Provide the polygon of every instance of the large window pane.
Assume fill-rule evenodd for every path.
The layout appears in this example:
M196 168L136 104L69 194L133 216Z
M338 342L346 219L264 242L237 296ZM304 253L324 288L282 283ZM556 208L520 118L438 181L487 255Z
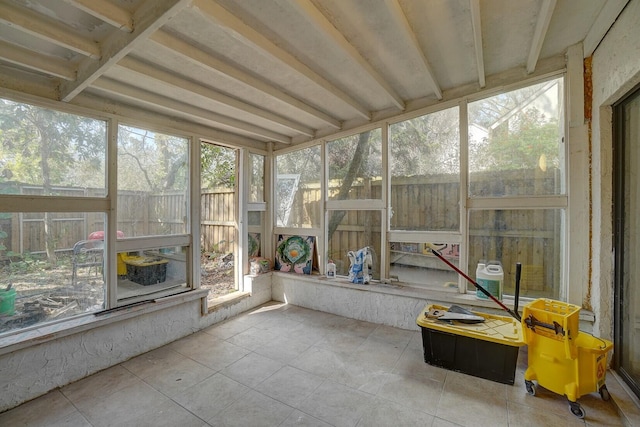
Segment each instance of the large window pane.
M121 125L118 132L118 205L117 209L118 227L126 237L179 234L187 233L186 208L188 204L188 139Z
M157 298L162 296L169 295L186 290L186 273L187 269L186 260L187 247L179 246L175 247L164 247L156 249L122 253L118 253L117 259L118 265L118 275L117 298L119 304L127 304L150 298Z
M252 203L255 202L264 202L264 170L265 156L251 153L249 156L250 160L250 172L249 193L248 202Z
M5 185L0 191L5 194L19 194L82 197L103 197L105 192L106 122L7 100L0 98L0 133L2 140L0 144L0 181L10 181L17 184L10 187Z
M103 310L105 293L103 240L92 235L91 231L104 230L105 215L101 213L16 212L12 213L0 213L0 294L0 333L66 318L80 314Z
M209 290L209 301L237 290L235 269L238 267L234 261L238 259L238 251L240 246L238 240L237 214L238 198L236 192L238 150L205 142L201 142L201 203L200 218L201 242L201 287Z
M504 295L514 295L516 263L520 262L522 266L520 297L559 299L562 282L561 266L563 265L563 240L565 215L563 209L537 209L533 210L471 210L469 218L469 263L468 270L474 279L478 262L497 261L501 263L504 273ZM475 288L470 283L468 290L475 293Z
M460 176L459 155L460 151L459 130L459 109L455 107L391 125L389 133L390 138L391 204L392 208L391 229L398 230L441 230L458 231L460 222L459 200Z
M321 187L320 182L321 166L320 146L314 146L301 150L276 156L276 186L275 190L276 226L283 227L291 227L310 228L319 227L321 214Z
M390 276L392 280L396 280L400 282L441 291L458 292L458 277L456 272L430 252L429 247L436 247L447 260L459 267L459 258L460 248L458 244L440 244L424 243L390 242Z
M380 280L381 227L381 211L352 210L346 211L329 211L329 227L327 259L332 259L336 265L336 274L340 276L348 276L350 264L348 251L355 251L369 246L373 263L370 274L374 280Z
M565 190L563 183L565 169L563 113L563 79L559 78L502 94L468 104L469 120L469 194L473 197L526 196L535 195L550 195L563 194Z
M381 141L381 131L380 128L332 141L327 143L327 161L329 166L328 181L328 196L330 200L363 199L381 199L381 181L382 164Z

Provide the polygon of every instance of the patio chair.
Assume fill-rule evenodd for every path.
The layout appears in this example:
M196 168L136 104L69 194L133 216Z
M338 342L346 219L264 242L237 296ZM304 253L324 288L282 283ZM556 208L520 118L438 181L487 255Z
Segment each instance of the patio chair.
M104 250L104 240L82 240L74 244L72 252L73 252L72 265L72 285L76 285L79 269L84 268L88 268L88 274L91 274L91 269L94 268L96 275L103 272L103 262L104 258L103 254Z

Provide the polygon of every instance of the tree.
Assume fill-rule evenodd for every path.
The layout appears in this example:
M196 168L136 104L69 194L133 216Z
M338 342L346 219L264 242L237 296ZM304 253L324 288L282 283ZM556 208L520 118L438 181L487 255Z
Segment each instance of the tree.
M0 166L3 175L24 183L43 186L43 195L55 195L54 186L74 186L92 183L99 187L105 188L104 162L106 150L106 122L21 103L0 99L0 137L2 150L0 154ZM49 213L44 213L44 231L47 259L52 264L56 263L55 244L53 237L53 225Z
M185 138L173 136L120 125L118 133L118 186L119 190L158 192L174 190L186 190L188 167L188 144Z
M218 187L235 189L236 173L236 150L233 149L206 143L208 144L201 144L201 154L200 158L201 164L201 184L202 188L214 188Z

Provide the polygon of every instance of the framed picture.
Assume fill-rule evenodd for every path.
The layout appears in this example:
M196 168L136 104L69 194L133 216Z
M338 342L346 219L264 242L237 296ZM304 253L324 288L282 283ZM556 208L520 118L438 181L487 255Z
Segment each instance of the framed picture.
M279 235L276 246L275 263L275 270L286 272L294 272L300 274L311 274L313 267L313 263L315 247L315 236L302 236L296 235L292 236L286 235Z

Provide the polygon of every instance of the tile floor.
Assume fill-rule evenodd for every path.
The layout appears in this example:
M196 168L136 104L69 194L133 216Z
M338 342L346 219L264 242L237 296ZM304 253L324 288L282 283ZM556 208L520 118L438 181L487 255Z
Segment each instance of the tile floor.
M603 402L597 393L579 398L587 416L581 420L572 415L564 398L539 388L536 396L528 396L523 383L523 372L526 365L526 352L520 352L515 385L509 386L434 367L424 363L420 333L355 320L284 304L271 303L103 371L0 414L0 426L177 426L181 427L228 426L409 426L413 427L476 426L616 426L623 425L612 402Z

